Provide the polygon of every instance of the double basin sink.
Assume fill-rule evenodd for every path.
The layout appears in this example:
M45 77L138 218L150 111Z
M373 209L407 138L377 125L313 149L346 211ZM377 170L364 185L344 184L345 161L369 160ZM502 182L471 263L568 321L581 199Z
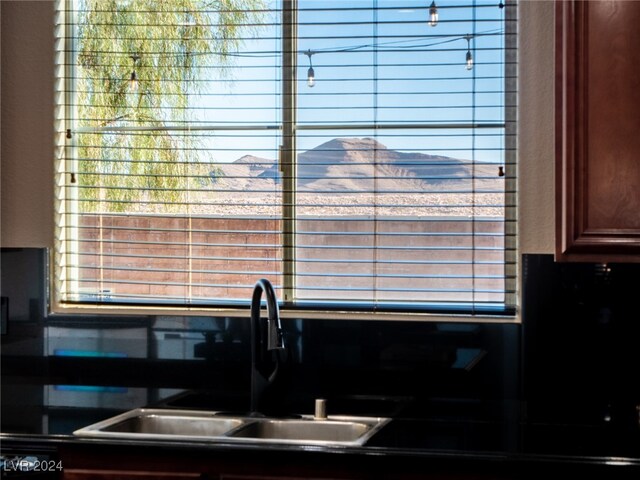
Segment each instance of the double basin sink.
M151 440L182 440L212 442L246 443L250 442L284 444L338 446L362 446L388 422L389 418L349 416L330 416L325 419L319 419L312 416L302 416L294 418L269 418L226 414L222 412L144 408L138 408L73 432L76 436L99 438Z

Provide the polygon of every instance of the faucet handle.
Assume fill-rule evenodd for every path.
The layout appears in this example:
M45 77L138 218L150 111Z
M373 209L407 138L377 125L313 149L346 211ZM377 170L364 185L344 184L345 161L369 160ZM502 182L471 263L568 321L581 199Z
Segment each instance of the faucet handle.
M274 328L268 328L268 338L267 343L268 341L267 350L284 350L285 348L284 337L282 329L274 325Z

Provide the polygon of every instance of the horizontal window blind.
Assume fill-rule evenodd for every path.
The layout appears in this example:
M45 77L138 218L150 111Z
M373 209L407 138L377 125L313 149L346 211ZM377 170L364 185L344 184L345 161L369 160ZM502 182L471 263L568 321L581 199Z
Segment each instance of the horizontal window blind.
M285 308L359 310L482 312L507 313L514 307L516 280L516 2L483 1L359 0L355 1L231 0L122 1L60 0L57 11L57 95L55 295L60 304L241 306L249 303L255 281L270 278Z

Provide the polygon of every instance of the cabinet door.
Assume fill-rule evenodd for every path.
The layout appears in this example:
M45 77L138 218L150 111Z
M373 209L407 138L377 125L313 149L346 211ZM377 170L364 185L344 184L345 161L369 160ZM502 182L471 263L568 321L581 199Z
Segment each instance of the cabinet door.
M556 3L556 133L557 227L556 256L559 260L612 261L640 261L640 77L637 72L640 61L640 1L564 1Z

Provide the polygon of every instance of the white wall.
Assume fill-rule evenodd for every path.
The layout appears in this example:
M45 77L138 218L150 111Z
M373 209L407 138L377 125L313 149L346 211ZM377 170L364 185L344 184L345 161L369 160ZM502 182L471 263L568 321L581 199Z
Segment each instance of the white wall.
M53 74L54 56L53 33L53 1L6 1L0 2L1 14L1 169L1 214L0 237L2 247L40 247L53 245Z
M0 2L2 19L1 41L2 51L2 121L1 246L6 247L31 247L52 246L53 242L53 39L53 1L10 1L4 0ZM519 159L519 187L520 191L519 228L521 253L552 253L554 249L554 132L553 91L554 69L553 39L554 25L554 1L525 1L520 2L520 12Z
M519 149L518 153L519 167L519 240L521 253L553 253L555 240L554 137L554 1L529 0L520 2L519 17Z

